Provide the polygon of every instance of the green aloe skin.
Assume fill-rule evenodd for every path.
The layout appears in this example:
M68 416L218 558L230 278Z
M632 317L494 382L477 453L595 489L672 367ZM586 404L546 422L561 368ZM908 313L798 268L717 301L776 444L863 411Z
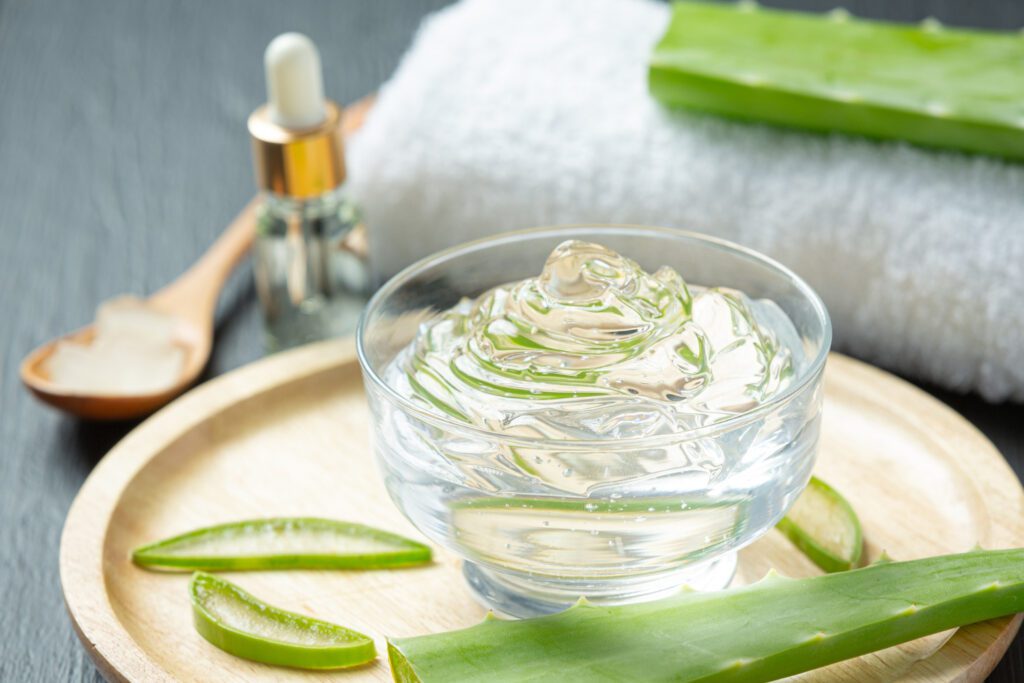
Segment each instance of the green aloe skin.
M668 105L688 107L737 118L826 132L834 131L1024 159L1024 114L1020 107L1024 39L1020 34L946 28L931 20L916 26L883 23L852 18L842 11L819 15L763 9L752 3L714 4L687 1L675 3L669 29L654 50L649 69L649 88L654 97Z
M528 681L535 683L593 680L698 681L702 683L771 681L958 626L1024 611L1024 549L973 552L902 562L885 561L865 568L803 579L788 579L772 574L755 585L708 593L687 592L666 600L616 607L596 607L583 603L556 615L519 621L488 620L458 632L389 640L389 656L395 682Z
M140 547L133 551L132 559L138 566L174 570L238 571L247 570L318 569L371 569L404 567L429 563L433 554L428 546L392 533L359 524L328 519L303 517L254 519L202 528Z
M812 477L801 496L787 514L777 525L777 529L821 569L827 572L845 571L856 567L860 562L863 549L863 535L859 520L852 507L840 493L817 477Z
M193 623L200 635L215 646L235 656L273 665L307 669L334 669L362 665L377 657L373 640L364 634L327 622L276 608L262 601L230 582L202 572L196 572L190 581L189 592L193 609Z

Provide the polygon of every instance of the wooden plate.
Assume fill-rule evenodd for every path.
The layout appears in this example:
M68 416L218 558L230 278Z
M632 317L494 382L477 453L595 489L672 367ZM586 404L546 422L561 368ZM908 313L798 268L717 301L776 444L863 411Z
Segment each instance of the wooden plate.
M233 658L208 644L192 629L185 575L144 571L131 564L128 553L137 545L202 525L268 515L319 515L369 523L416 537L417 533L390 503L378 478L369 443L369 416L350 340L311 345L254 363L195 389L135 429L98 464L71 507L63 533L60 559L61 579L68 608L80 638L107 677L119 681L391 680L384 660L355 671L311 674L261 665ZM1024 494L1016 477L992 445L962 417L909 384L849 358L833 354L827 370L826 403L819 473L845 493L862 517L870 557L884 549L899 559L984 547L1024 546ZM418 569L358 572L301 571L234 574L230 578L273 604L344 624L374 636L384 653L384 635L407 636L472 625L484 615L463 584L457 559L440 550L435 565ZM845 680L982 681L1019 629L1020 617L974 625L807 674L802 679ZM771 564L794 576L816 571L775 531L741 552L739 581L757 579Z

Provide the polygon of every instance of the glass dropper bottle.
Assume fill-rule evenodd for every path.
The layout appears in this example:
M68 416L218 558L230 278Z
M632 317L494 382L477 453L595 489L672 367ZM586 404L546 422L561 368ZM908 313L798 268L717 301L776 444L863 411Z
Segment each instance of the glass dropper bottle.
M324 97L320 56L314 43L303 34L285 33L272 40L264 53L268 102L249 117L248 125L252 138L256 178L264 200L258 210L257 235L253 251L256 286L265 320L267 348L272 351L353 332L368 295L367 241L357 208L345 193L345 169L340 107Z

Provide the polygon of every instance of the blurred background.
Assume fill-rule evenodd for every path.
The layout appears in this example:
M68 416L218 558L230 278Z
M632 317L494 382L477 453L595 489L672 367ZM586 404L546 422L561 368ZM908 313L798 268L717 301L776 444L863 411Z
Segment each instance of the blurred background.
M282 31L300 31L314 39L322 54L327 95L345 105L376 91L393 72L424 16L448 3L428 0L218 0L206 3L165 0L0 0L0 299L0 347L5 355L0 377L0 681L101 681L63 610L57 567L60 528L71 500L97 460L136 423L94 424L63 416L33 401L17 380L17 366L24 354L46 339L90 322L97 303L123 292L150 294L185 270L255 192L245 118L265 99L262 54L269 40ZM1013 0L851 0L842 5L856 16L915 22L931 16L949 25L1019 30L1024 24L1024 2ZM215 376L263 356L262 323L248 264L236 271L219 304L214 352L204 377ZM959 395L925 384L921 385L967 417L993 440L1019 474L1024 470L1024 410L1015 403L989 404L975 394ZM1019 637L990 680L1024 682L1024 651ZM764 5L818 11L833 9L833 0L788 0Z

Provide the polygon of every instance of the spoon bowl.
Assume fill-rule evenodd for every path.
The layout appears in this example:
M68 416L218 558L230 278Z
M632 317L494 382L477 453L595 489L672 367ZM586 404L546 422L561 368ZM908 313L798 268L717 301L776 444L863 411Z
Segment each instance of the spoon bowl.
M219 294L231 272L251 246L255 233L255 213L257 202L253 200L248 204L198 262L171 284L156 293L146 301L146 307L175 319L173 342L185 351L185 360L180 374L173 384L159 391L127 394L86 392L62 386L51 379L46 369L46 363L62 340L88 345L95 337L95 327L90 325L63 337L49 341L33 350L22 362L20 372L23 383L39 399L56 408L83 418L99 420L121 420L145 416L164 405L191 386L205 367L212 349L214 313Z

